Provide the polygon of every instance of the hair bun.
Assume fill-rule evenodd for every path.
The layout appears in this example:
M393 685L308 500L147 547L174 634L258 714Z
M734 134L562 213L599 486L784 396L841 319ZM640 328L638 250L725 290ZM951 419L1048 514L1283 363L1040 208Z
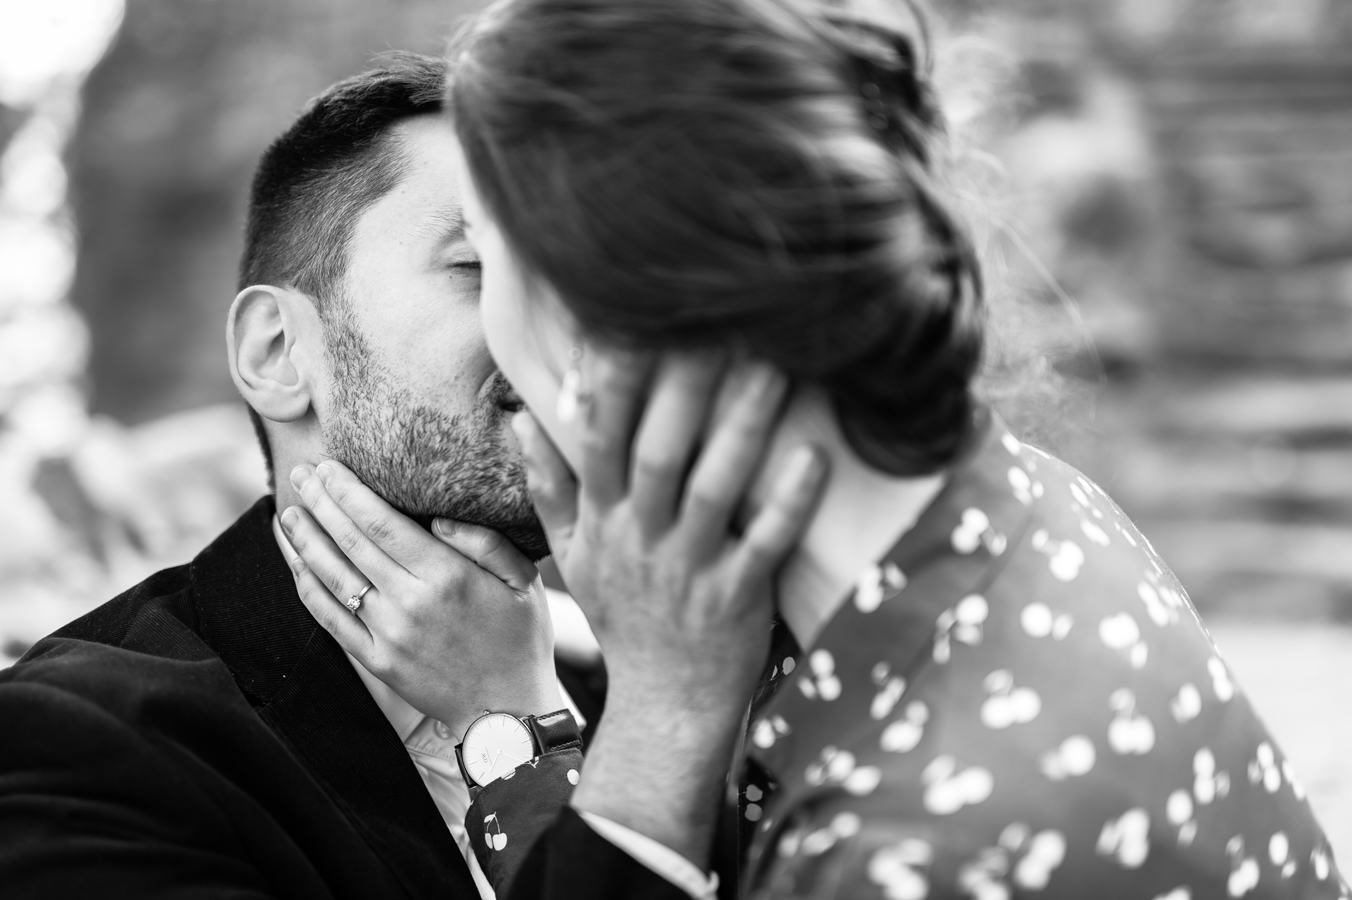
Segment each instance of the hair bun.
M908 3L920 36L841 10L828 10L823 17L831 27L833 41L844 55L869 121L884 142L895 151L904 151L925 165L929 165L929 136L944 128L943 118L929 78L930 63L928 55L929 37L925 18L919 9Z
M928 77L927 42L919 9L900 0L849 0L883 8L866 18L825 0L530 0L491 7L502 13L478 29L463 50L451 85L454 122L480 199L526 269L548 281L590 338L649 350L733 346L826 393L849 444L873 467L896 475L936 472L953 461L972 430L972 385L984 342L980 269L962 219L948 209L940 112Z

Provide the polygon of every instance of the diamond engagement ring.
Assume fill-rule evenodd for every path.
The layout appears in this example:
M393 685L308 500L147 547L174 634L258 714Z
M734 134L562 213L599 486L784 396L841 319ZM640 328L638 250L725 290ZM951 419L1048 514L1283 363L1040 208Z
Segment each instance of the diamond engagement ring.
M368 583L360 592L351 596L344 601L344 604L355 616L361 607L364 596L372 589L372 585Z

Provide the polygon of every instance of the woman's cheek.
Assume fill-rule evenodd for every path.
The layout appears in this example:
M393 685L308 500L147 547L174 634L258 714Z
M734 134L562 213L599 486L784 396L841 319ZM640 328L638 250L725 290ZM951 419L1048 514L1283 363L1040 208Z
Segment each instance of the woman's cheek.
M511 338L512 332L521 333L513 325L511 312L506 305L494 271L486 266L481 284L479 309L482 326L488 349L499 369L515 384L516 376L513 371L520 363L513 355L519 349Z
M566 342L552 316L543 313L531 316L530 303L513 284L495 280L492 270L486 268L480 306L485 337L494 360L571 466L576 470L580 459L580 423L559 422L557 412L562 373L569 364Z

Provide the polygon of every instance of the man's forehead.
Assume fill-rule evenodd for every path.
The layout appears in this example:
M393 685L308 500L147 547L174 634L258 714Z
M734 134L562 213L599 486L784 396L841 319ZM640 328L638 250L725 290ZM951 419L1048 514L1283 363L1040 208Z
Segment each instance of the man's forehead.
M454 154L454 130L443 116L429 114L412 118L398 124L394 132L405 164L403 176L394 191L406 194L403 214L409 217L408 225L432 238L449 239L463 235L464 217L458 182L452 162Z

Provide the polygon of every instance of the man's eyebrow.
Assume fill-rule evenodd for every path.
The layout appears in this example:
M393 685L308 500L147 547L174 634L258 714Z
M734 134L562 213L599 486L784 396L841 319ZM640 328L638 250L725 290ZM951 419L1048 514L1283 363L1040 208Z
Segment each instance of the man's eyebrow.
M437 246L443 246L463 237L464 233L464 218L462 212L459 208L444 208L431 211L418 226L418 230L436 242Z

